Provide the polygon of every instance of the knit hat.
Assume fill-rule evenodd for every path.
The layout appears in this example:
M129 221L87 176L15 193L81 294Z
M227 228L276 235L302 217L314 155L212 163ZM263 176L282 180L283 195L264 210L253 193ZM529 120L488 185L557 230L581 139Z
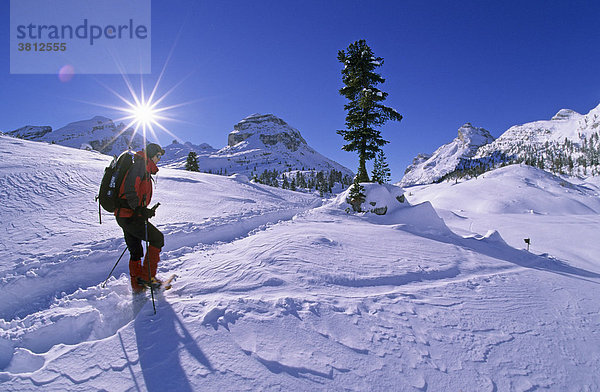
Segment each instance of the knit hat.
M164 155L165 153L164 149L162 149L160 145L153 143L151 143L146 146L145 152L146 150L146 156L150 159L157 155L158 154Z

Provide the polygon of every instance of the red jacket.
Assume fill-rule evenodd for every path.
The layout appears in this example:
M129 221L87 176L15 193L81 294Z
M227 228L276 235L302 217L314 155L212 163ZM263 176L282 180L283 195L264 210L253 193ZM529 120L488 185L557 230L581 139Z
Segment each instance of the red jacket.
M121 199L121 207L115 210L115 216L124 217L132 217L136 208L141 206L146 207L150 204L152 196L152 184L151 175L158 173L158 167L151 159L147 159L144 151L138 151L135 156L134 162L125 176L119 191L119 199Z

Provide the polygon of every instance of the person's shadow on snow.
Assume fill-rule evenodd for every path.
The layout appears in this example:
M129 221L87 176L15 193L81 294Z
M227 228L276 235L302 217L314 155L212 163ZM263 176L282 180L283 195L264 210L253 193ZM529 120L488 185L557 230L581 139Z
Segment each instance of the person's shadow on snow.
M157 305L157 315L148 315L148 309L152 307L145 306L137 316L134 323L137 343L139 360L147 391L194 391L184 370L180 357L180 352L186 352L198 362L185 367L190 371L201 366L211 372L214 370L210 362L200 349L180 319L168 302L161 300Z

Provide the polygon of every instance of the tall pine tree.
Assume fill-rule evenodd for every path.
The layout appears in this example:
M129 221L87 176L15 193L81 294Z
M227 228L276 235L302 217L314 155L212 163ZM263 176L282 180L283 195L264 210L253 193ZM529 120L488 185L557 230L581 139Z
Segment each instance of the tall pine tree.
M198 172L199 171L199 167L197 155L194 151L191 151L188 155L185 167L186 170L190 171L194 171Z
M345 125L347 129L337 131L348 143L341 148L346 151L357 151L359 156L359 166L357 176L359 182L368 182L369 178L366 168L366 161L375 158L376 154L388 141L384 140L376 128L381 126L389 120L401 121L402 117L395 109L382 105L388 95L375 86L385 82L384 78L374 71L383 64L383 58L375 56L365 40L359 40L349 45L346 51L342 50L338 52L338 60L345 65L342 71L344 87L338 92L349 100L344 107L347 112Z

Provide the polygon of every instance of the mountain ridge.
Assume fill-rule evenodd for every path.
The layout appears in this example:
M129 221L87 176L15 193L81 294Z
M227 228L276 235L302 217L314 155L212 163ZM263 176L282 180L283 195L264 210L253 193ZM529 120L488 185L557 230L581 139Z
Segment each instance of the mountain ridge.
M28 125L18 129L6 133L7 135L28 140L59 144L65 146L81 149L94 150L109 155L118 155L123 151L129 149L139 149L143 148L143 139L139 134L134 134L134 130L130 128L125 129L125 125L122 123L116 124L109 118L102 116L96 116L87 120L81 120L69 123L62 127L54 130L49 126L34 126Z
M539 120L512 126L495 139L490 140L478 146L476 151L462 156L445 156L435 153L455 143L457 139L440 147L434 154L419 154L407 169L404 176L398 184L404 186L432 183L447 178L477 175L499 166L511 163L523 163L559 174L567 173L575 175L600 175L600 104L584 115L570 109L561 109L549 120ZM434 167L443 167L446 173L440 176Z

